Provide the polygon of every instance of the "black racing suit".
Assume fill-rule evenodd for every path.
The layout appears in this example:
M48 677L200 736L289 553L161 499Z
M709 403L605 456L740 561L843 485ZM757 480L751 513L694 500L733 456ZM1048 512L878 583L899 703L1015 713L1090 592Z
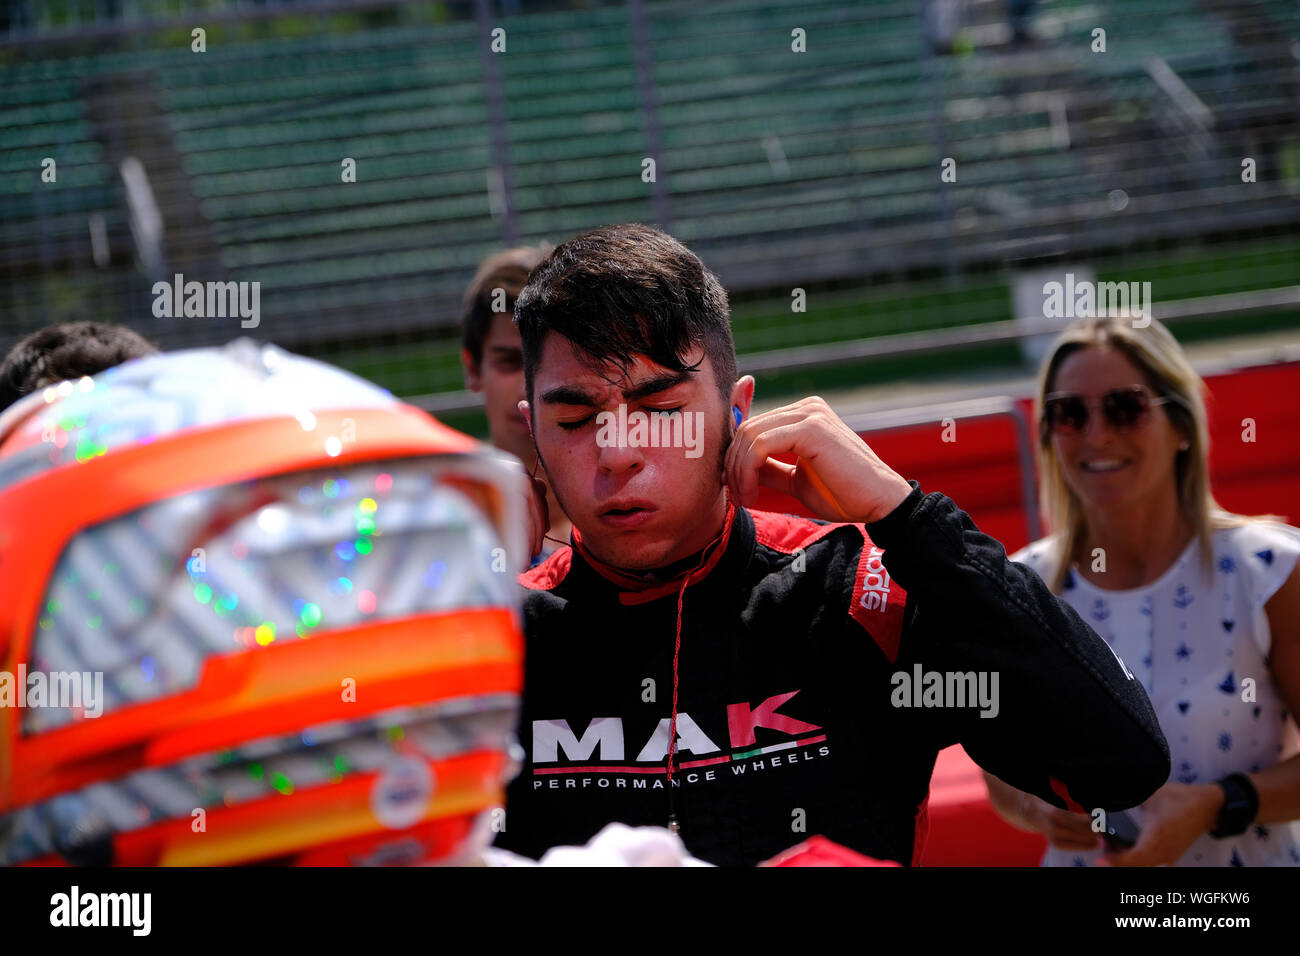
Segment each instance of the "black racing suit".
M914 481L912 492L889 516L870 524L837 524L740 508L729 509L726 534L702 555L695 573L665 582L639 581L587 556L579 537L519 579L529 588L525 601L526 672L519 737L528 757L508 790L505 826L495 845L535 858L554 845L582 845L609 822L665 826L673 813L690 853L717 865L752 865L817 833L873 857L914 864L924 843L929 782L938 750L959 741L979 766L1060 808L1116 810L1137 805L1168 780L1169 750L1143 689L1104 642L1027 567L1008 561L1004 549L942 493L924 495ZM665 773L679 624L677 731L671 787Z

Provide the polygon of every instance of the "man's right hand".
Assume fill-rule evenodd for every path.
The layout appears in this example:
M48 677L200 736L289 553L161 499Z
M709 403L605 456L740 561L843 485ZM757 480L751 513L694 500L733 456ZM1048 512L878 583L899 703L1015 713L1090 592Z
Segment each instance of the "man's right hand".
M1091 829L1092 819L1089 815L1060 809L1031 794L1024 794L1024 820L1035 830L1043 834L1051 845L1058 849L1070 851L1084 851L1098 849L1101 835Z
M1002 818L1019 829L1040 833L1057 849L1076 851L1094 850L1100 845L1100 835L1091 829L1092 818L1088 815L1060 809L1033 795L1011 786L987 771L983 775L987 785L991 804Z

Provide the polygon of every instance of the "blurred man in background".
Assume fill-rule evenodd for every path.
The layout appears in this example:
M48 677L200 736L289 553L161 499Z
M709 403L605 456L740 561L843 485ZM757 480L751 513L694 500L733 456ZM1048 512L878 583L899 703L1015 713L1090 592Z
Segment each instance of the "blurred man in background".
M29 393L59 382L93 375L131 359L156 354L158 350L141 336L125 327L85 321L51 325L31 334L12 347L0 365L0 410L7 408Z
M482 261L466 293L462 315L462 358L469 390L483 394L491 444L519 458L531 475L537 469L536 453L526 422L517 405L526 398L521 340L513 316L514 305L531 272L550 250L540 246L512 248L495 254ZM551 491L546 492L550 526L538 557L542 558L568 542L571 525Z

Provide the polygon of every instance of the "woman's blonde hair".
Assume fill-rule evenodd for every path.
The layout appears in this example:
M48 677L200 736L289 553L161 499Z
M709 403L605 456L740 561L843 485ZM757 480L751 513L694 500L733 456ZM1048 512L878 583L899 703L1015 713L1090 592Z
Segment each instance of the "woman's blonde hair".
M1040 494L1044 520L1056 539L1050 553L1051 579L1047 582L1052 590L1059 593L1086 522L1080 501L1066 481L1051 444L1051 431L1044 417L1044 399L1052 391L1060 367L1071 354L1089 347L1112 347L1121 352L1144 373L1149 389L1172 400L1162 406L1172 425L1189 447L1178 451L1174 465L1179 510L1192 526L1199 542L1201 558L1208 570L1213 562L1212 531L1222 528L1235 527L1257 520L1280 520L1275 516L1242 516L1225 511L1215 500L1210 489L1208 461L1209 441L1204 382L1191 366L1176 339L1162 324L1150 318L1148 326L1135 328L1131 316L1085 319L1066 328L1052 345L1040 369L1035 404L1039 430L1038 451Z

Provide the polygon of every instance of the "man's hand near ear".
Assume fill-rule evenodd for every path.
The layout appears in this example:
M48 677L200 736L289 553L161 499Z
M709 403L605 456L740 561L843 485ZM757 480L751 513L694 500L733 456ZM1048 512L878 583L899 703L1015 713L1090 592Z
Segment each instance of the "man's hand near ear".
M799 499L811 513L824 520L873 523L889 514L913 491L909 482L882 461L868 445L819 397L813 396L749 418L738 426L724 460L723 475L735 503L752 508L761 485ZM783 463L773 456L791 453L798 457L794 464Z

